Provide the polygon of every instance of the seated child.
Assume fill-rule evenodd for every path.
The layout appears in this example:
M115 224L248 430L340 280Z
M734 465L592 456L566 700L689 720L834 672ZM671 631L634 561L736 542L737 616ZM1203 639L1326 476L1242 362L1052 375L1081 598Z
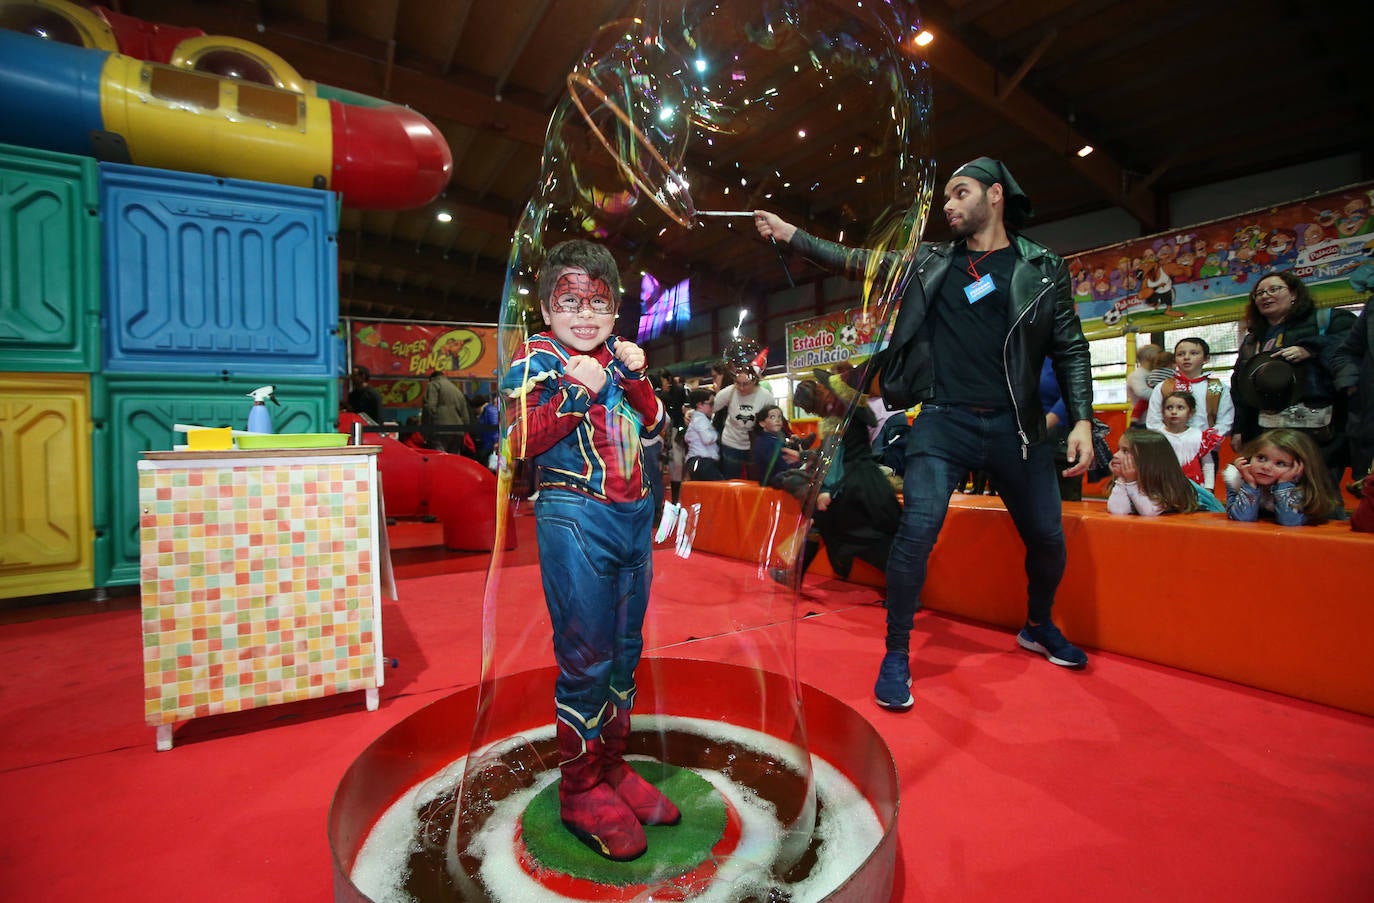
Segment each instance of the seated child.
M782 481L783 474L800 466L803 457L797 443L788 435L786 420L780 407L774 404L765 406L756 414L753 441L753 464L760 485L777 487Z
M1118 450L1111 460L1110 467L1113 477L1107 503L1108 510L1111 514L1153 516L1171 512L1189 513L1201 510L1217 512L1224 510L1219 500L1208 490L1184 477L1169 442L1160 433L1149 430L1128 430L1120 439Z
M1303 432L1284 427L1264 432L1246 446L1244 454L1227 467L1223 477L1227 490L1226 508L1229 519L1246 522L1258 521L1261 512L1272 514L1279 525L1290 526L1321 523L1328 519L1336 503L1327 484L1323 459L1313 441Z
M635 674L643 646L642 630L652 578L653 501L640 454L641 435L660 435L668 420L646 374L645 354L637 345L611 334L621 290L616 263L606 247L573 239L551 248L538 275L538 296L547 331L530 336L518 350L501 382L512 416L509 440L512 458L531 459L539 478L535 515L541 577L553 631L554 654L559 671L554 690L561 818L567 829L601 856L620 861L638 858L648 848L642 824L676 824L681 816L674 804L624 762L636 689Z
M1216 464L1212 451L1222 444L1222 436L1214 429L1203 429L1190 424L1196 411L1196 400L1192 392L1176 391L1168 395L1162 402L1162 433L1172 446L1184 474L1189 479L1209 489L1213 486Z

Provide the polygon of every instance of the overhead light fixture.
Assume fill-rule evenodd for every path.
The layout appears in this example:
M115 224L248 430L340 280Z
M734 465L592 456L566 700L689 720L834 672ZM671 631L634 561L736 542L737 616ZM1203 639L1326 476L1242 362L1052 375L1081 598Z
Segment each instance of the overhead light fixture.
M437 221L441 223L448 223L452 221L452 215L446 211L441 211L436 214Z
M1087 157L1089 155L1094 152L1094 147L1091 145L1085 144L1076 151L1076 155L1081 158Z
M923 30L917 34L913 40L917 46L924 47L932 43L934 39L933 33L928 30Z

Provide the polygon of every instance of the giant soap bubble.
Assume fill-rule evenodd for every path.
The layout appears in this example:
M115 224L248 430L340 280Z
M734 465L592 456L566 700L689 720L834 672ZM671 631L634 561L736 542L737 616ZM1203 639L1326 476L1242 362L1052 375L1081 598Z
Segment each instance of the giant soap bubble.
M497 534L521 537L515 553L499 538L488 577L483 616L482 677L470 723L466 755L420 790L409 816L419 827L401 874L448 874L440 900L522 900L572 879L587 899L860 899L846 879L888 836L854 771L817 756L814 730L836 730L834 723L809 724L797 668L797 571L816 496L846 418L836 417L803 491L752 493L747 507L726 509L717 494L665 517L652 556L653 573L628 753L683 809L682 825L645 828L650 848L643 859L584 874L562 857L555 799L551 823L534 820L558 776L550 621L534 556L529 493L538 481L529 451L510 441L509 427L530 411L528 395L504 399L501 493L514 499L513 515L502 508ZM847 298L880 337L892 319L930 203L932 167L925 148L929 91L911 40L919 29L910 3L809 0L666 2L643 3L635 16L604 25L568 78L568 90L550 118L540 176L512 243L501 317L502 375L506 382L526 340L544 328L537 278L549 249L569 238L591 239L612 249L626 285L639 285L639 270L665 284L688 278L694 295L764 311L768 297L744 276L761 257L807 283L793 293L812 292L820 272L759 240L749 212L764 207L818 236L870 251L853 255ZM650 865L708 820L703 849L686 855L696 866ZM692 549L693 531L738 532L729 550ZM626 461L642 454L640 436L629 431L605 455ZM872 660L836 662L833 666L876 671L882 637L875 629ZM672 364L650 348L650 369ZM865 386L862 363L845 385ZM633 323L616 322L616 332L633 338ZM523 373L514 383L544 380L545 374ZM791 383L774 379L770 383L785 398Z

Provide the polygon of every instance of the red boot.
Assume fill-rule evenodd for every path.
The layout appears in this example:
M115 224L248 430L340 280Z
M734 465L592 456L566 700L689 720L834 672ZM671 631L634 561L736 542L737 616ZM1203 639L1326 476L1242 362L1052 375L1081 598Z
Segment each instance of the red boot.
M634 860L646 851L647 843L643 830L633 813L611 786L602 779L603 744L600 739L584 740L573 727L559 719L556 723L561 776L559 791L561 818L566 827L593 850L606 858L618 861Z
M628 806L640 823L647 825L676 825L682 817L677 807L651 783L640 776L623 759L630 731L630 709L612 706L611 717L604 726L600 738L604 743L604 779Z

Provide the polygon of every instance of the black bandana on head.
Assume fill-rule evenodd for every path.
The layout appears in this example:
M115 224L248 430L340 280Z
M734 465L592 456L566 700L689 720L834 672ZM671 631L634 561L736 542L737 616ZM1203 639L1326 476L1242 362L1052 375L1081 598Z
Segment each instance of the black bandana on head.
M964 164L956 169L950 178L961 176L967 176L975 179L987 187L995 183L1003 185L1005 202L1004 220L1011 229L1020 229L1032 214L1032 207L1029 199L1004 164L1000 161L984 156Z

